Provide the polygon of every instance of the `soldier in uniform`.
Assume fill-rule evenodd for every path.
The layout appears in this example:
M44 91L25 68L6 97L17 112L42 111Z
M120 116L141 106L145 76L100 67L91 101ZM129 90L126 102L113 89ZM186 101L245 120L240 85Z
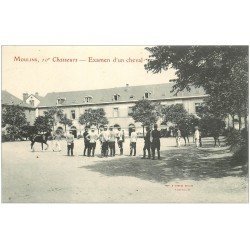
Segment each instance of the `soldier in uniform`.
M74 136L72 131L70 130L69 134L66 138L67 144L67 155L69 156L71 153L71 156L74 156L73 152L74 146Z
M130 136L130 155L131 157L133 153L133 156L136 156L136 147L137 137L137 133L135 132L135 128L132 128L132 132Z
M157 128L158 128L157 124L155 124L154 127L154 129L151 134L152 138L151 148L152 150L152 159L155 160L155 149L157 149L158 160L159 158L160 160L160 139L161 135Z
M86 156L86 152L88 152L89 145L88 132L88 127L85 127L85 132L83 133L84 143L84 148L83 155Z
M151 131L149 127L147 125L146 130L146 134L144 138L143 156L142 159L145 159L146 157L146 149L148 152L148 159L152 158L151 157L151 143L150 139L151 135Z
M121 127L118 127L117 140L118 146L120 150L120 155L123 155L123 149L124 135L124 131L121 131Z
M108 149L109 135L108 126L106 125L105 124L104 129L100 134L99 138L101 142L102 147L101 152L102 150L102 155L105 157L109 156L108 155Z
M89 141L88 153L88 157L90 157L91 155L92 152L92 157L94 157L95 154L96 142L98 138L98 134L95 130L95 126L91 126L91 130L88 135L87 138Z
M115 156L115 145L116 135L114 131L113 130L113 126L110 126L109 139L109 143L108 141L110 152L110 156L112 156L110 157Z

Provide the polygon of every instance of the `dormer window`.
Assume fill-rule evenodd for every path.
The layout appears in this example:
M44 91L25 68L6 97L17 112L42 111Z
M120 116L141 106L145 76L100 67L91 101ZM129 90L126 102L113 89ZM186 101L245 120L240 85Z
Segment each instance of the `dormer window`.
M119 94L114 94L114 101L118 101L119 100L120 96Z
M34 100L30 100L29 102L31 106L34 106Z
M91 102L92 98L92 96L86 96L84 100L85 100L86 104L87 103Z
M61 105L65 102L66 98L57 98L57 105Z
M144 99L148 99L151 93L151 92L146 91L144 94Z

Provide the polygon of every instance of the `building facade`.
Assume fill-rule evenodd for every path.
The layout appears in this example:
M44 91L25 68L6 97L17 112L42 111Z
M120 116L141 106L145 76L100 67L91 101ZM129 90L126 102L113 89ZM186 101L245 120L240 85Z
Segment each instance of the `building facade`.
M22 107L24 111L27 121L30 125L33 125L36 117L36 108L18 98L7 91L3 90L2 91L2 101L1 99L2 108L6 107L4 106L16 105Z
M67 130L71 129L75 130L75 135L83 134L84 126L80 125L78 121L79 117L90 108L94 109L101 108L105 111L110 126L120 126L127 135L132 127L136 127L137 132L142 132L142 127L140 123L136 123L131 116L132 108L138 100L147 99L152 101L159 102L163 105L170 105L179 103L183 104L184 108L191 114L195 114L198 108L201 104L206 96L207 96L202 89L191 89L191 91L183 91L175 95L171 92L173 84L171 83L164 84L158 84L135 86L129 86L106 89L64 92L56 92L48 93L41 101L37 107L37 115L43 115L48 108L56 106L62 109L69 119L73 120L73 124L71 127L67 127ZM64 130L64 126L58 122L56 127Z

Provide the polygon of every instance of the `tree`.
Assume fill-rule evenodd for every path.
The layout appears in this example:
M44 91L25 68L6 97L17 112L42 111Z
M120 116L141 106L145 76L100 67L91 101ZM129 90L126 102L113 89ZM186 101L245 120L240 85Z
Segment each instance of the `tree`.
M203 87L205 91L209 96L206 101L214 115L218 117L224 117L229 114L232 116L238 115L240 123L242 117L247 117L248 113L248 46L157 46L155 47L145 48L151 53L148 62L145 66L145 69L154 73L158 73L169 68L175 69L176 79L171 79L175 84L172 91L176 91L176 93L185 89L190 90L190 86Z
M156 123L157 121L161 116L161 112L162 106L161 107L160 103L151 101L146 99L142 99L144 100L139 100L132 108L132 113L131 115L135 122L139 122L142 123L143 129L143 136L144 134L144 127Z
M182 121L188 118L188 113L184 107L183 104L171 104L173 105L166 106L162 109L163 121L165 123L170 122L179 125L181 122Z
M89 126L93 125L97 126L98 129L100 125L103 125L108 124L108 119L106 118L106 114L103 108L93 109L90 108L83 114L79 117L79 123L82 125Z
M44 133L50 131L51 131L52 126L50 122L48 117L46 116L40 116L36 117L34 124L35 129L40 133Z
M24 125L21 129L21 136L26 138L26 140L30 137L38 132L35 126L32 126L28 124L26 125Z
M65 128L65 132L66 131L66 127L68 126L72 126L72 120L67 118L67 116L65 113L60 120L59 123L63 124Z
M47 120L51 126L54 132L54 127L55 127L57 122L61 120L63 117L63 110L57 107L52 107L47 110L49 111L46 111L45 110L44 115L47 119Z
M20 134L23 126L27 124L26 116L25 115L24 108L21 107L16 105L11 105L9 106L3 106L2 109L2 126L5 127L6 125L6 130L9 134L12 140L14 140L20 137Z

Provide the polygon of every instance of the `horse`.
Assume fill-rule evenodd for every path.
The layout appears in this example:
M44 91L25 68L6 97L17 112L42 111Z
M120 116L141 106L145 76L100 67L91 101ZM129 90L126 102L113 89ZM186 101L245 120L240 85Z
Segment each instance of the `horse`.
M181 124L179 128L181 132L181 136L184 140L185 142L185 146L187 145L187 141L189 146L190 144L189 139L190 129L188 125L189 124L184 123L182 124Z
M47 146L45 150L47 150L49 147L48 143L47 145L48 137L51 136L51 132L47 132L44 134L40 134L34 135L34 136L30 138L31 142L31 147L32 151L34 151L33 144L34 146L35 142L37 142L41 143L42 151L43 149L43 144L47 144L45 145Z

